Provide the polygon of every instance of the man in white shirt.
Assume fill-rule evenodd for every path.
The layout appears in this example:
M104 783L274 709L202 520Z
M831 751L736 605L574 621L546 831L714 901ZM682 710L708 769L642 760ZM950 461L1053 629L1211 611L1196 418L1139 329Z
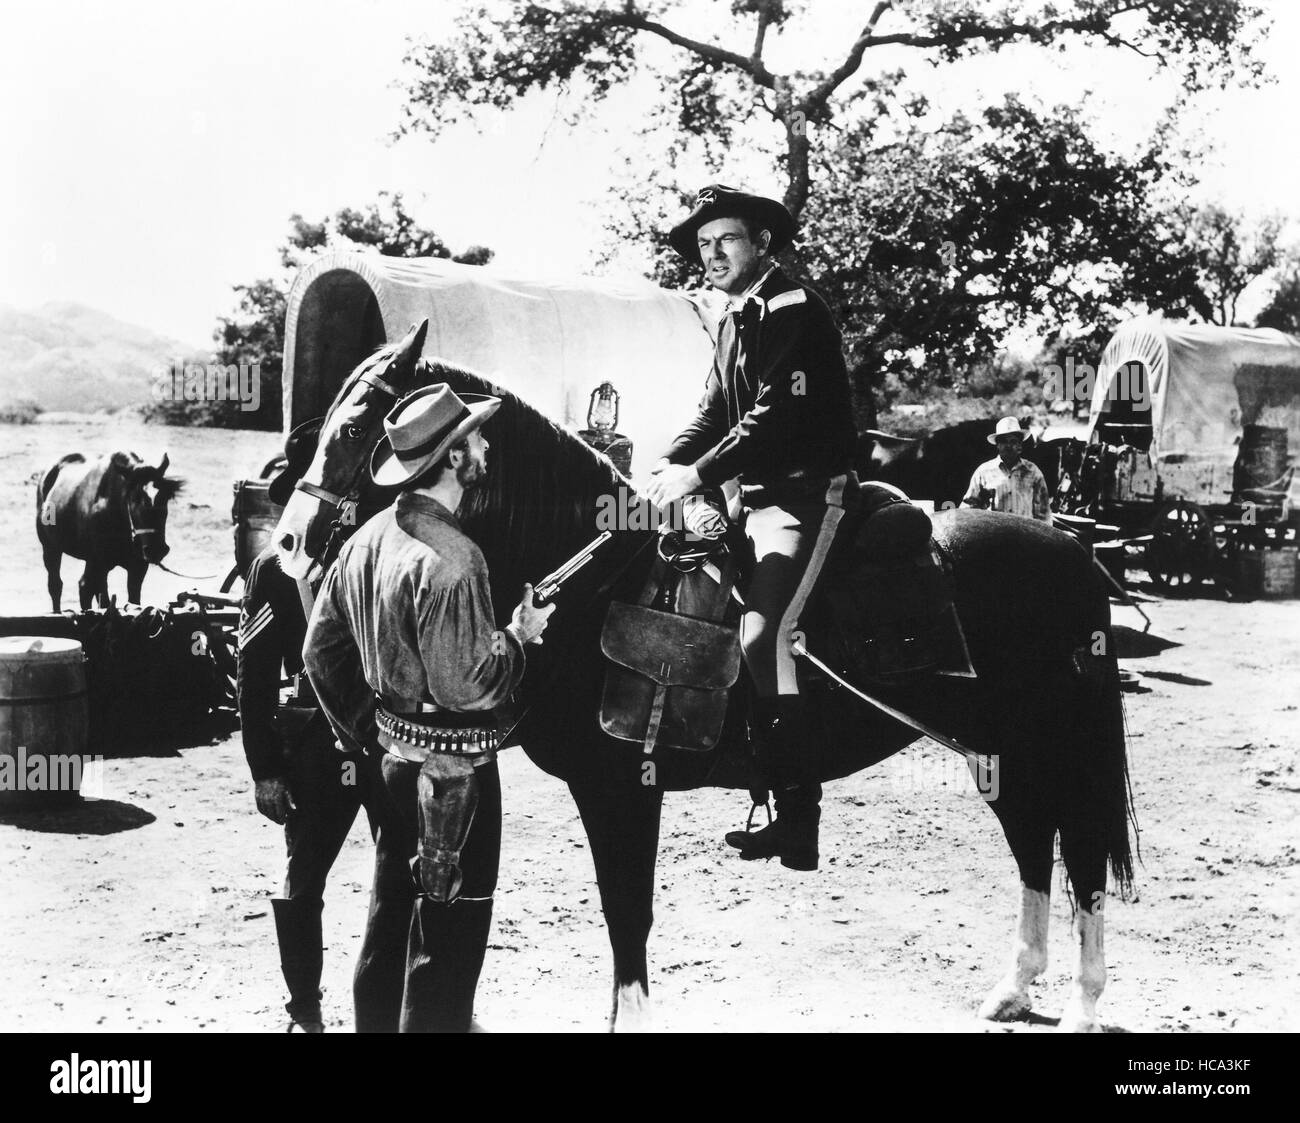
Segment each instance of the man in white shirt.
M994 433L986 439L998 449L998 456L980 465L974 473L967 491L961 505L1005 512L1044 521L1050 525L1052 521L1047 484L1041 470L1034 464L1021 458L1023 432L1016 417L1004 417L998 423Z

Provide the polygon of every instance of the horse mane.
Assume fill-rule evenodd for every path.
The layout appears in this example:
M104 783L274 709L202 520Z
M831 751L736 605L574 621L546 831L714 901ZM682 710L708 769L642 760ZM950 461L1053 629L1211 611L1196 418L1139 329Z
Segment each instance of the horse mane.
M152 481L158 489L158 501L167 502L174 498L185 488L187 481L183 478L178 477L156 476Z
M460 512L461 525L485 553L498 613L516 605L524 581L535 581L564 562L598 534L597 515L603 502L624 492L635 502L632 486L605 457L512 392L459 365L435 358L422 360L416 374L419 385L445 381L455 392L496 395L503 403L482 428L489 445L486 485L468 494Z
M108 457L108 468L100 482L98 494L102 497L114 496L114 480L119 481L126 492L135 481L145 484L152 483L158 490L157 500L166 504L185 488L186 480L182 477L171 477L164 474L155 466L146 464L137 453L118 450ZM74 459L66 456L59 466ZM77 455L76 459L85 459Z

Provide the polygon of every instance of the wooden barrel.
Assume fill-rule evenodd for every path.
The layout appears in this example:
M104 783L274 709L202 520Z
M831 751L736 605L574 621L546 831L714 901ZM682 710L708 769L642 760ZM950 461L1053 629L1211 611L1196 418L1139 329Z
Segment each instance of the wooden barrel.
M1234 468L1234 489L1238 491L1278 488L1287 468L1288 450L1287 429L1248 424L1244 428Z
M87 760L88 708L85 659L81 643L70 639L34 636L0 637L0 801L9 804L49 804L79 801L82 772Z
M263 479L253 480L235 481L232 515L234 529L236 565L241 578L246 574L252 562L269 543L283 511L282 507L271 501L267 493L271 481Z

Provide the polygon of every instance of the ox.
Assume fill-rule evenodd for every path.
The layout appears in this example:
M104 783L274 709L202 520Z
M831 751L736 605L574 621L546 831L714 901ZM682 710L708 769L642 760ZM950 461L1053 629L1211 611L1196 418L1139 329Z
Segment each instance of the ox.
M96 596L101 607L108 607L107 577L110 570L121 566L127 573L128 601L139 604L143 579L149 564L159 564L169 551L165 538L168 503L182 487L182 480L165 478L169 460L165 453L157 466L145 464L137 454L119 451L91 462L78 452L63 457L40 478L37 487L37 533L41 544L53 611L61 611L62 582L60 572L63 553L87 562L79 585L81 610L88 610Z

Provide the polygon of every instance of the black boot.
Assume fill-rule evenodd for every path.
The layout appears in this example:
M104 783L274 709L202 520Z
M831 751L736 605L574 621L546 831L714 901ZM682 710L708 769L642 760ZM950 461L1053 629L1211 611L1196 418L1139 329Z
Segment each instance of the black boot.
M451 903L433 901L421 894L417 897L408 956L407 978L401 1016L401 1032L472 1032L475 993L484 958L491 925L494 901L459 898Z
M760 767L772 778L776 796L776 820L761 830L728 832L724 841L740 851L740 858L745 861L778 857L784 867L801 871L816 871L819 860L818 841L822 787L813 776L800 735L803 728L801 698L785 697L780 699L756 699L756 735Z
M288 1028L291 1032L295 1026L308 1033L323 1033L320 983L323 961L321 914L324 903L318 899L272 899L283 976L290 993L290 1000L285 1007L291 1019Z

